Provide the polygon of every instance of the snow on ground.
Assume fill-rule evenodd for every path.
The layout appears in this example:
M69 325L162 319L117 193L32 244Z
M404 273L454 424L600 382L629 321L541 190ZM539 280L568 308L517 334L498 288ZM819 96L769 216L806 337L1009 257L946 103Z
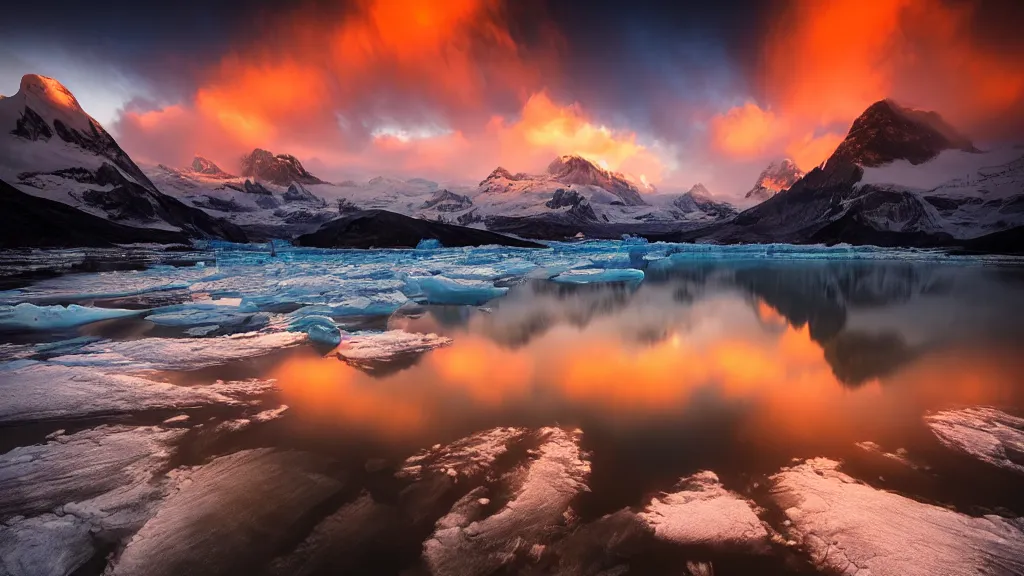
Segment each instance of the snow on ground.
M791 523L788 536L804 545L817 567L843 574L881 576L932 576L939 574L950 576L985 574L1006 576L1024 573L1024 519L1011 520L995 516L971 517L940 506L927 504L865 485L839 471L837 462L822 458L815 458L783 470L772 477L772 497Z
M571 514L569 505L576 496L588 490L586 482L590 472L590 465L578 444L581 431L568 432L558 428L544 428L536 433L541 442L534 458L518 471L510 484L517 487L506 505L495 514L462 526L456 525L455 519L471 520L475 515L461 508L444 518L430 539L424 542L423 558L433 574L491 574L523 555L534 553L542 538L566 523Z
M973 407L963 409L938 412L925 416L925 422L943 445L951 449L963 452L995 466L1020 473L1024 473L1024 419L987 407Z
M32 421L47 419L130 413L147 410L188 408L217 404L238 405L240 394L232 394L230 385L183 387L123 374L108 374L91 367L67 366L45 362L32 362L17 368L3 371L0 381L0 395L4 400L0 405L0 423ZM250 383L244 386L250 388L254 386Z
M73 304L66 306L57 305L47 306L39 306L29 303L23 303L13 306L0 306L0 330L57 330L109 319L122 318L141 315L140 311L86 307Z
M399 330L392 330L384 333L358 333L347 339L338 350L337 354L344 359L356 361L377 360L385 360L400 355L420 353L451 344L452 339L431 333L427 334L412 333Z
M510 446L522 440L528 432L525 428L499 427L480 432L458 440L447 445L437 445L422 451L406 459L397 475L401 478L421 479L428 472L440 473L453 477L471 477L487 470L496 459L507 451Z
M84 346L77 353L53 358L49 362L70 366L90 366L113 372L176 371L189 371L268 354L277 350L302 343L308 338L305 334L285 332L273 333L257 333L253 332L213 338L191 339L152 338L122 341L104 341Z
M753 509L753 504L737 495L724 489L714 472L702 471L680 481L679 490L653 499L639 516L644 521L651 527L657 538L681 545L700 545L721 547L765 548L768 538L768 533Z
M341 487L341 483L323 474L325 465L319 458L306 453L260 448L218 457L206 465L176 470L171 473L173 486L152 517L131 539L121 555L115 559L109 572L112 576L145 574L151 576L203 573L215 574L248 573L263 565L279 549L295 537L291 531L312 509L334 495Z

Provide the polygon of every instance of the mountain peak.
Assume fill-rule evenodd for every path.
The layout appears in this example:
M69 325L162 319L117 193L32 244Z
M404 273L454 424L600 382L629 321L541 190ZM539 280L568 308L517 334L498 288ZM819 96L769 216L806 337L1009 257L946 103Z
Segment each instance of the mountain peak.
M691 187L691 188L687 193L696 198L702 198L709 199L711 198L711 194L704 184L698 183Z
M201 156L196 155L193 160L190 166L192 172L209 176L223 178L233 178L233 176L224 171L215 163Z
M770 163L760 174L752 189L746 193L745 198L752 198L759 201L763 201L789 188L805 175L791 159L785 158Z
M600 167L590 160L575 153L558 157L549 164L547 171L552 178L561 183L571 185L588 185L600 187L617 196L627 205L633 206L647 204L641 196L638 187L630 182L623 176Z
M19 90L15 95L4 99L4 105L17 117L24 117L26 108L31 110L32 120L54 126L54 122L58 120L67 128L73 129L85 134L92 133L94 125L99 126L83 109L71 91L55 79L35 74L27 74L22 77Z
M264 149L256 148L249 155L243 156L241 161L242 171L242 176L260 179L282 186L288 186L293 182L307 185L324 183L323 181L308 172L297 158L288 154L280 154L276 155Z
M928 161L944 150L958 149L970 152L978 152L971 141L950 125L936 112L918 110L902 106L890 99L877 101L867 108L853 123L846 137L829 159L830 163L840 161L852 163L867 167L879 166L897 160L906 160L915 165Z

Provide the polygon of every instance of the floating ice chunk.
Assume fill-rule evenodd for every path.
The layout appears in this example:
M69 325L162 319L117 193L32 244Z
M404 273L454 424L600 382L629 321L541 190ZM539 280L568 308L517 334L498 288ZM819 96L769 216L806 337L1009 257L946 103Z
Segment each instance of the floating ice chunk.
M184 387L123 374L106 374L96 368L58 365L47 362L34 362L4 373L0 381L0 422L32 421L46 419L124 413L160 409L179 409L218 404L240 404L235 395L223 393L223 389L213 386Z
M439 445L420 452L406 460L396 476L403 478L421 479L426 472L445 473L449 470L455 470L457 475L464 477L474 476L488 469L497 457L505 453L510 446L522 440L528 432L526 428L498 427L471 435L444 446Z
M289 326L289 330L304 332L308 335L310 341L315 343L333 347L341 343L342 339L342 333L334 320L328 317L320 315L310 314L311 315L300 316L294 319Z
M44 444L16 448L0 457L0 518L15 515L29 516L46 512L71 502L81 503L115 491L122 496L148 482L153 472L166 464L170 457L172 444L184 434L186 430L151 427L101 426L71 435L62 435ZM79 505L80 517L88 515L84 505Z
M20 329L25 330L55 330L73 327L99 321L141 315L141 311L87 307L72 304L65 307L61 305L39 306L29 303L23 303L13 306L0 306L0 330Z
M925 416L925 421L932 431L946 447L963 452L990 464L1019 473L1024 473L1024 418L1016 417L992 408L984 407L974 407L965 409L944 411Z
M240 418L223 422L216 427L216 431L238 432L242 430L246 429L254 423L263 423L278 419L290 408L286 405L282 405L275 409L271 409L260 412L248 418Z
M901 448L894 453L884 451L877 443L869 441L865 441L854 444L859 448L867 452L881 455L886 458L904 465L912 469L918 469L920 466L909 459L907 451Z
M410 278L410 282L422 292L427 303L440 304L469 305L473 306L480 305L506 294L510 290L506 287L496 287L490 282L451 279L443 276L421 276Z
M590 465L578 445L580 431L569 432L556 428L546 428L539 431L538 436L541 442L536 458L529 462L512 484L518 486L508 503L499 511L491 516L464 526L450 526L454 521L444 523L424 544L423 558L434 575L458 574L490 574L515 561L516 557L535 556L535 547L553 529L565 522L570 502L580 493L587 490L586 481L590 472ZM473 515L459 514L469 520Z
M651 527L658 538L682 545L700 545L720 547L764 548L767 543L768 533L757 516L750 502L723 488L716 474L709 471L701 471L680 481L677 491L652 500L639 516Z
M996 574L1024 574L1024 519L1009 520L992 515L976 518L867 486L838 471L838 462L817 457L773 475L771 496L791 523L788 536L802 543L818 568L845 574L870 574L874 576L910 576Z
M432 238L425 238L427 239L422 239L417 243L416 250L432 250L444 248L439 240Z
M293 530L309 513L339 491L342 484L326 475L327 463L310 454L293 451L278 451L266 448L242 451L216 458L207 465L172 472L175 489L160 505L155 514L132 538L120 556L107 571L112 575L176 576L182 574L220 574L253 572L267 564L274 553L294 539Z
M645 276L644 272L641 270L626 268L622 269L577 269L564 271L550 279L556 282L576 284L603 283L621 282L632 283L637 283L642 282Z
M174 424L183 423L189 421L190 417L188 414L183 414L165 419L162 423L166 425L167 424Z
M357 333L348 338L336 353L344 359L354 361L385 360L400 355L422 353L433 349L451 344L452 339L431 333L427 334L412 333L401 330L393 330L388 332L378 333Z
M188 371L227 363L247 358L261 356L277 350L302 343L307 339L306 334L280 332L263 334L257 333L247 333L203 339L146 338L129 341L105 341L85 346L78 353L52 358L50 362L72 366L87 366L100 367L107 371L136 372L155 370Z
M191 326L216 325L220 327L245 325L252 330L260 328L267 324L269 317L265 314L260 314L258 308L250 303L238 305L223 304L216 301L206 301L170 306L156 310L144 319L156 324L166 326Z

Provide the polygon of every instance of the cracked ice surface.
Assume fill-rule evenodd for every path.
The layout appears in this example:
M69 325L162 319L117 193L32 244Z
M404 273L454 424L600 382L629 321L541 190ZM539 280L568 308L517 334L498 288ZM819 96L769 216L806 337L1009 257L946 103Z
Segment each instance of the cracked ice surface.
M682 545L697 545L759 547L767 543L768 534L749 501L723 488L716 474L709 471L701 471L680 481L679 490L653 499L639 516L644 521L652 528L658 538Z
M259 356L307 341L307 335L300 333L281 332L277 333L246 333L210 338L183 339L161 338L148 338L126 341L105 341L87 345L81 348L74 354L55 357L50 362L71 366L89 366L101 368L108 371L134 372L141 371L186 371L224 364L234 361Z
M580 431L569 432L556 428L544 428L537 433L541 443L535 457L517 475L516 488L509 502L495 514L460 527L457 522L472 520L478 513L472 501L462 502L437 524L434 534L424 543L423 556L433 574L491 574L521 555L531 553L544 536L565 523L571 501L580 493L588 490L586 483L591 467L578 445Z
M525 428L499 427L477 433L443 446L438 445L407 458L397 476L420 480L426 472L437 472L451 476L470 477L488 469L496 458L507 452L509 446L523 439L528 432Z
M1024 418L1016 417L992 408L984 407L974 407L964 409L939 412L925 416L925 421L943 445L951 449L961 451L990 464L1019 473L1024 473Z
M33 363L5 372L0 384L0 422L13 422L161 409L178 409L217 404L239 404L240 388L261 391L273 384L248 381L234 384L219 383L209 386L183 387L122 374L107 374L90 367L67 366L42 362Z
M816 458L779 472L772 477L772 498L792 523L790 536L805 546L817 566L843 574L866 576L953 576L983 574L1007 576L1024 572L1024 519L1009 520L992 515L976 518L864 485L838 470L838 462L822 458Z
M155 481L159 472L168 465L172 446L186 431L150 427L103 426L70 435L58 435L46 444L18 448L0 456L0 520L0 574L69 574L95 554L94 541L106 532L120 533L133 531L143 524L163 492L161 484Z
M344 359L358 361L387 359L398 355L420 353L448 345L453 341L449 338L431 333L427 334L413 333L397 330L380 333L359 333L346 340L336 353Z
M154 514L130 541L108 571L112 575L177 576L183 574L211 574L252 573L295 536L289 532L308 513L340 490L342 483L323 474L325 462L307 453L260 448L218 457L206 465L172 471L174 486Z

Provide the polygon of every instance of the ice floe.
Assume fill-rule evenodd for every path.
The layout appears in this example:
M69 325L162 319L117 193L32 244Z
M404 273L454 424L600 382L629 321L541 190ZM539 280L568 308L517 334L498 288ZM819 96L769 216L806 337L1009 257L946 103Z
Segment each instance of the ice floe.
M1024 567L1024 521L993 516L971 517L940 506L926 504L892 493L875 489L859 482L838 470L839 462L817 457L783 470L771 477L771 496L791 523L788 535L803 545L817 567L843 574L881 576L932 576L938 574L953 576L981 574L1000 575L1022 574Z
M420 452L406 459L396 476L403 478L421 479L426 472L434 472L456 477L469 477L474 476L488 469L494 461L508 450L509 446L523 439L529 431L525 428L505 427L498 427L473 434L446 445L436 445Z
M769 534L755 512L752 503L723 488L717 476L711 471L701 471L680 481L677 491L652 499L639 517L649 525L659 539L682 545L698 545L754 548L765 547Z
M908 453L905 449L900 448L893 452L886 452L877 443L870 441L862 441L855 444L859 448L870 453L878 454L888 459L906 466L912 469L927 468L927 466L920 466L910 460Z
M289 330L302 332L306 333L311 342L333 347L341 343L343 336L341 331L333 319L326 316L314 314L297 316L289 325Z
M452 339L431 333L425 334L406 332L402 330L393 330L381 333L355 333L342 344L336 353L343 359L353 361L385 360L396 356L421 353L440 347L452 344Z
M146 320L162 326L187 327L195 327L210 326L216 329L225 328L249 331L257 330L267 325L270 319L268 314L259 312L258 308L252 303L238 304L230 304L215 300L188 303L161 308L146 316Z
M559 273L550 279L556 282L574 284L607 283L623 282L628 283L638 283L644 280L645 275L642 270L626 268L618 269L602 269L590 268L569 270Z
M102 426L70 435L56 434L45 444L17 448L0 456L0 562L0 573L13 575L70 574L96 554L104 541L117 541L124 533L131 533L142 525L163 493L159 473L168 466L174 443L187 432L183 429L165 429L152 427Z
M159 409L178 409L217 404L238 404L237 394L233 394L229 386L224 384L209 386L184 387L124 374L108 374L90 367L68 366L46 362L30 362L23 366L6 372L0 382L0 397L5 398L0 404L0 423L96 415L116 414Z
M963 409L943 411L925 416L925 422L943 445L954 450L961 451L990 464L1019 473L1024 473L1024 418L1017 417L989 407L972 407Z
M188 371L223 364L246 358L261 356L277 350L302 343L308 338L306 334L281 332L277 333L244 333L220 337L199 339L149 338L125 341L104 341L84 346L75 353L52 358L50 362L72 366L93 366L109 371L138 372L147 371Z
M154 514L131 539L107 572L112 575L176 576L182 574L199 574L252 573L266 565L277 551L295 537L291 530L312 510L339 491L342 483L324 474L328 465L321 459L308 453L260 448L221 456L202 466L175 470L171 474L173 486Z
M282 405L277 408L262 411L250 417L234 419L220 423L214 430L218 432L238 432L247 429L254 423L263 423L278 419L290 408L286 405Z
M473 509L479 505L480 494L475 494L477 505L471 501L463 502L439 522L433 534L423 545L423 558L434 575L458 574L490 574L524 556L535 557L544 550L540 539L565 524L567 515L571 517L569 505L577 495L587 490L586 481L590 472L590 465L578 444L581 432L570 432L557 428L544 428L537 433L541 443L534 458L516 473L510 485L517 486L508 503L495 514L476 521L470 521L476 514ZM457 525L460 520L470 522L465 525Z
M480 305L506 294L510 290L506 287L497 287L491 282L447 278L443 276L421 276L419 277L410 277L411 290L418 288L423 295L426 304L442 304Z
M29 303L21 303L14 306L0 306L0 330L56 330L74 327L98 321L142 315L141 311L99 308L71 304L67 306L58 305L40 306Z

